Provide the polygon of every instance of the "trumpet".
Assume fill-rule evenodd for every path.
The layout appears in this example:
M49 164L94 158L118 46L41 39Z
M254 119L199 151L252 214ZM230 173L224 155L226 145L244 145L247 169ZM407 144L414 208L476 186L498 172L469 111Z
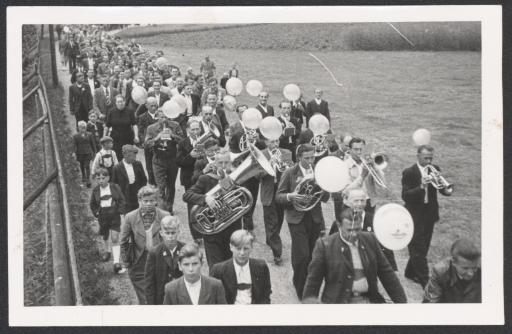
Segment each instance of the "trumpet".
M289 161L283 161L282 156L282 154L279 148L276 148L272 150L269 150L270 160L272 166L280 172L282 173L283 172L288 168L292 166L292 163Z
M449 183L434 166L429 164L425 167L426 171L430 177L429 183L435 188L439 190L447 189L445 190L449 192L449 193L453 192L453 184Z

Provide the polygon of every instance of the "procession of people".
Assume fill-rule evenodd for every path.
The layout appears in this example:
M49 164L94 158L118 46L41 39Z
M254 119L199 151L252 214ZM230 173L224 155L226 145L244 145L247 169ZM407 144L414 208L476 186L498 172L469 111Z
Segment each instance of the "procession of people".
M424 302L463 303L481 302L480 252L478 247L465 238L454 240L449 257L429 269L427 258L435 224L439 219L438 194L449 197L455 189L443 176L439 167L433 164L435 148L430 145L430 133L424 129L413 129L417 160L402 172L402 205L395 203L380 204L390 190L386 175L388 156L382 153L369 154L365 151L367 139L336 133L331 124L333 112L321 88L316 88L310 101L302 101L304 93L296 84L283 85L283 99L276 108L268 104L269 94L258 80L250 80L243 86L236 63L220 77L213 59L207 54L195 74L193 68L182 69L168 63L163 51L150 52L134 40L125 41L108 33L102 25L70 25L63 28L59 41L62 63L70 72L72 85L68 88L70 112L76 117L75 156L80 166L84 188L91 188L90 207L100 226L102 261L111 261L116 274L128 274L140 304L268 304L272 302L272 279L267 261L252 257L255 226L264 226L266 244L273 254L273 265L292 267L293 278L289 285L302 303L407 303L407 297L398 275L398 268L393 251L408 247L409 257L404 276L424 288ZM291 262L283 260L283 245L280 234L285 221L291 237ZM333 198L335 221L328 231L321 205ZM244 89L259 102L253 107L238 103L236 99ZM186 202L187 222L181 222L176 213L177 202ZM257 221L254 214L258 199L262 205L262 221ZM186 227L192 237L189 243L181 242L180 235ZM182 198L176 196L176 186L185 188ZM201 267L207 263L210 275L201 275ZM141 150L144 154L145 166L136 158ZM382 297L378 282L383 286L389 298Z

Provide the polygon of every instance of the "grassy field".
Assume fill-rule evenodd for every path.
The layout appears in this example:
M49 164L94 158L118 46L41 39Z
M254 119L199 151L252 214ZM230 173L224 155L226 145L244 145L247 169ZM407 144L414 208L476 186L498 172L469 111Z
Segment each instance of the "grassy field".
M378 23L345 23L327 24L323 23L305 24L265 24L238 26L234 25L164 25L133 27L120 32L119 36L126 38L144 38L144 45L151 44L162 47L179 48L207 48L292 50L332 50L377 50L382 51L403 50L426 51L479 51L481 43L480 34L480 24L476 22L410 22L394 23L395 27L412 42L413 47L385 22Z
M401 203L401 171L415 162L415 148L411 138L413 132L420 127L429 129L432 134L432 145L436 148L435 161L442 169L446 178L457 186L455 193L451 198L440 197L440 221L436 226L429 256L431 264L448 255L450 243L460 236L466 236L479 243L481 227L480 169L481 165L481 104L480 53L472 52L314 52L331 70L344 87L337 86L321 66L305 52L250 50L210 49L188 49L162 48L171 63L184 68L190 65L197 68L204 55L208 54L216 64L218 71L227 70L234 60L239 64L241 79L245 82L251 79L259 79L270 93L269 104L276 106L283 99L282 90L287 83L296 83L302 88L306 102L312 98L315 87L321 87L330 106L334 133L339 134L349 133L365 138L368 143L367 152L382 151L387 153L391 160L386 175L392 195L381 200L380 204L392 201ZM284 267L270 266L273 285L272 303L297 303L291 283L290 240L288 227L284 224L281 234L284 245ZM254 254L272 263L272 253L265 243L261 207L257 206L255 213L257 243ZM401 278L410 300L417 302L421 300L421 289L402 277L408 250L397 252ZM237 101L254 107L258 101L244 92ZM332 202L324 207L327 226L331 224L333 217ZM176 209L182 221L186 221L184 205L180 201ZM150 38L139 40L144 46L151 42ZM228 114L229 119L234 121L236 115ZM186 227L184 239L190 239ZM176 198L181 198L181 188ZM151 44L149 49L157 48Z

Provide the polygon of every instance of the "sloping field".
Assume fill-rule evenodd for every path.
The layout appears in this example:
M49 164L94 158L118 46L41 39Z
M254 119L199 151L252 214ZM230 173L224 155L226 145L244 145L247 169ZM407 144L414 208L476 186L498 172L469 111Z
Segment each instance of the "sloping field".
M477 51L481 49L480 22L454 22L396 23L392 24L414 45L412 46L388 24L382 23L346 23L284 24L232 25L162 25L134 27L125 30L118 35L124 38L139 38L144 37L144 45L153 45L162 47L183 48L212 48L245 49L304 50L380 50L384 51L397 50L438 51Z

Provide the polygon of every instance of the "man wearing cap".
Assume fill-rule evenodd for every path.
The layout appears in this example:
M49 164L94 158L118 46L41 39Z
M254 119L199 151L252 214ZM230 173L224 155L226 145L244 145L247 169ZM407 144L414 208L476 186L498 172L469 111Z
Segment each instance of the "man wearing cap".
M141 115L138 119L138 124L139 138L145 141L147 128L158 121L157 114L158 105L157 101L155 97L151 96L152 97L148 97L145 106L146 112ZM144 153L146 165L146 169L148 174L148 183L152 185L156 185L155 181L152 164L153 154L153 149L145 144L144 149Z
M256 107L260 112L262 114L262 118L268 117L269 116L274 116L274 110L272 106L268 105L268 100L269 96L268 92L264 91L261 91L259 95L259 103Z
M172 121L165 116L163 112L159 109L156 113L158 122L149 126L146 132L145 145L153 150L153 158L152 162L154 177L162 199L164 209L172 213L175 193L175 185L178 171L177 158L176 160L178 142L184 137L180 125L176 122Z
M308 267L308 273L302 299L304 303L317 303L322 282L325 281L323 292L321 298L321 303L332 304L357 304L384 303L385 301L378 291L377 278L381 282L384 288L394 303L407 303L407 298L399 280L384 255L374 234L367 232L361 232L362 221L360 215L355 215L352 209L347 208L335 218L340 232L317 240L313 253L312 259Z

